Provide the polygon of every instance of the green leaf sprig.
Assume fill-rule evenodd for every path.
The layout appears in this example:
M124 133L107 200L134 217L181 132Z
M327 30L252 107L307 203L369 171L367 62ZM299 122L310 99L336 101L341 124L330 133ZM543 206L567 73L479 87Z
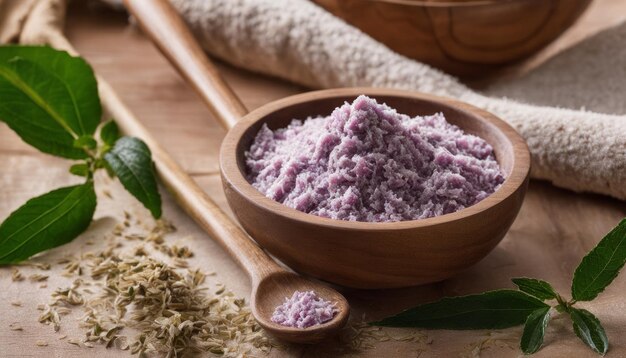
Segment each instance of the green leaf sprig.
M569 315L572 322L574 333L590 348L602 356L608 351L609 345L606 333L599 320L588 310L575 307L577 302L593 300L613 281L626 263L626 219L624 219L599 242L582 260L574 274L571 289L572 300L566 300L546 281L529 278L517 278L511 279L519 290L497 290L479 294L456 297L447 297L435 302L420 305L371 324L381 326L463 330L474 329L498 329L525 325L519 347L526 354L536 353L542 346L546 329L552 310ZM544 301L553 301L553 306Z
M117 126L114 121L101 122L102 110L98 94L97 81L92 69L84 59L44 46L0 46L0 118L27 143L45 153L78 161L69 168L69 173L86 178L83 184L57 189L30 200L11 214L0 226L0 264L11 264L24 260L37 253L69 242L86 230L92 220L97 204L93 178L95 172L104 168L112 177L117 176L125 188L133 195L158 219L161 215L161 202L150 150L139 138L121 137Z

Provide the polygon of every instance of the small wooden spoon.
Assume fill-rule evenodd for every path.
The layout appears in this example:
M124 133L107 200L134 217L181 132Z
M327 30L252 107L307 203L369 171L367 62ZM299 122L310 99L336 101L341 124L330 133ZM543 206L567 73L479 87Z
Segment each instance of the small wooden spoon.
M287 341L299 343L312 343L337 333L346 323L349 316L349 305L345 298L335 290L321 283L306 279L281 267L250 239L248 235L223 212L194 181L169 155L139 122L135 121L132 116L126 116L118 122L125 133L142 138L150 148L162 181L174 196L182 208L230 254L249 275L253 287L251 301L252 313L261 326L276 337ZM146 33L192 85L203 98L215 116L229 129L247 111L224 81L201 49L180 17L166 0L125 0L126 7L135 16ZM275 308L296 291L315 291L321 298L335 303L338 311L333 319L325 323L304 329L286 327L273 322L271 318Z

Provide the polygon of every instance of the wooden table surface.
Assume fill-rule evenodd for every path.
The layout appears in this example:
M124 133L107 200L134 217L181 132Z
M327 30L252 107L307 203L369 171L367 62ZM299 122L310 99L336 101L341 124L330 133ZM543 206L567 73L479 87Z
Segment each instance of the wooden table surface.
M464 274L441 283L405 289L380 291L344 290L354 310L354 319L376 319L422 302L430 301L445 295L459 295L512 286L510 277L529 276L548 280L567 296L573 271L584 254L626 214L626 203L600 196L568 192L542 182L532 182L520 215L503 241L489 256ZM132 27L127 26L125 15L102 9L75 5L70 12L67 27L68 36L77 49L113 87L134 112L182 165L219 204L227 208L219 182L217 155L224 131L210 115L198 98L148 41ZM74 320L65 317L60 333L54 333L51 327L38 324L36 305L47 302L51 290L67 281L51 273L47 289L28 282L12 282L10 268L0 268L0 357L17 356L81 357L95 352L99 356L115 356L129 354L113 349L76 347L58 339L61 333L80 338L82 332ZM293 346L272 350L272 356L333 356L341 354L373 357L386 356L459 356L480 354L484 356L505 357L521 355L517 347L520 330L514 329L495 332L465 332L433 331L423 332L426 338L420 343L402 341L400 336L413 330L388 330L396 338L386 342L369 342L373 347L356 352L343 349L337 340L318 346ZM66 173L70 162L41 154L23 143L4 124L0 124L0 218L4 218L30 197L77 180ZM249 295L250 288L244 273L172 203L171 197L165 195L165 216L180 228L175 237L192 235L196 256L191 262L207 271L216 271L218 279L242 297ZM580 22L561 39L539 55L522 65L509 69L508 76L514 76L531 68L559 50L619 20L626 12L626 0L598 0ZM52 260L69 252L86 250L86 240L100 237L111 228L124 209L145 214L142 208L115 184L99 183L113 193L114 200L100 194L96 220L88 232L72 243L38 257L40 261ZM626 357L626 277L621 277L593 303L586 306L604 322L611 344L610 357ZM299 86L220 65L225 77L250 110L273 100L307 90ZM546 338L546 345L536 357L595 357L575 336L567 320L557 317ZM11 331L8 325L19 321L24 331ZM48 347L36 347L36 340L46 340ZM21 301L22 307L9 305L13 301Z

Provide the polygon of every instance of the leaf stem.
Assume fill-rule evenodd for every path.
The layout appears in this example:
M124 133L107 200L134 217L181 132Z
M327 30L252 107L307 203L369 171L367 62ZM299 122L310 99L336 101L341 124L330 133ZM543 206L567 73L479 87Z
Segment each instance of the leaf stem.
M556 299L559 304L558 306L562 307L563 310L568 313L571 311L572 305L574 305L577 301L575 300L567 301L559 294L558 293Z

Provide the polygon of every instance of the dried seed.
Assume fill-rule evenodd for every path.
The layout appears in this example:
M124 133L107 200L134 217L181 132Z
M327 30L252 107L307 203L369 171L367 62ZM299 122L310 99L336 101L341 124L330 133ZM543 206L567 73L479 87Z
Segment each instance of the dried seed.
M53 325L54 331L58 332L60 328L60 318L59 314L54 307L52 307L49 305L43 305L43 311L39 318L39 322ZM39 305L38 308L39 310Z
M23 281L24 279L24 278L21 273L17 268L13 268L12 273L12 281L14 282Z
M49 276L45 275L37 274L33 274L29 276L29 280L32 282L40 282L45 281L47 280Z
M109 347L115 346L135 354L148 355L185 356L205 351L229 357L250 355L253 350L269 352L275 344L265 335L253 317L245 301L219 285L216 294L210 294L207 287L203 286L206 276L199 270L187 269L189 263L183 259L194 256L188 246L165 245L165 235L175 230L174 226L165 221L158 221L149 233L134 233L123 236L128 240L138 240L156 245L157 250L163 250L159 245L166 247L165 253L172 258L173 266L151 258L148 251L142 246L135 248L133 257L120 257L117 250L122 244L113 236L109 236L111 243L101 252L82 254L80 260L72 257L64 262L68 276L84 269L92 285L93 290L82 289L78 287L88 284L76 279L70 288L59 288L53 292L51 305L42 306L41 322L51 324L58 330L61 315L67 313L73 306L81 306L86 311L80 326L86 329L84 345L89 347L96 343ZM115 227L114 234L120 238L125 229L123 224ZM126 327L139 332L138 336L126 337L125 332ZM69 344L81 345L75 340L67 340ZM124 220L130 222L130 216Z
M37 346L43 347L48 346L48 343L45 341L41 340L37 340L36 343Z
M26 266L33 267L37 268L41 270L50 270L51 266L52 265L48 263L30 262L26 261L28 262L23 262L18 264L21 266Z

